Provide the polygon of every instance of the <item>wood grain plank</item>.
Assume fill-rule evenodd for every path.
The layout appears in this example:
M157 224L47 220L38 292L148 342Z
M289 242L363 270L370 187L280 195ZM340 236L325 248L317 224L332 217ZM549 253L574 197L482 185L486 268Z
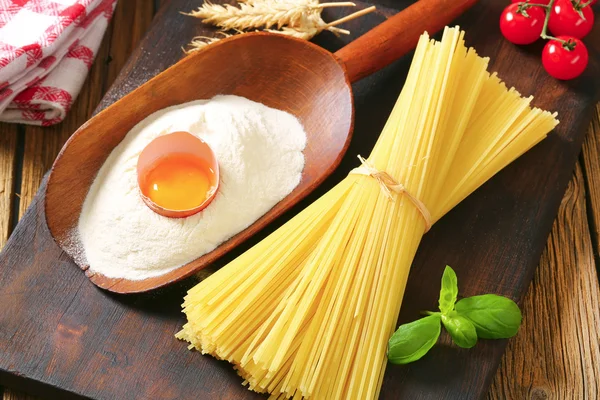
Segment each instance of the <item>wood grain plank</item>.
M12 230L12 207L15 196L14 190L15 166L17 147L18 127L13 124L3 124L0 124L0 250L3 248Z
M108 72L104 82L103 93L110 87L116 78L132 52L137 46L149 27L153 18L155 10L155 5L146 0L128 0L127 5L123 4L119 4L112 21L112 34L110 40L110 53L111 61L108 65ZM97 101L93 107L97 107Z
M600 249L600 104L598 104L595 110L593 119L583 145L582 155L583 165L583 170L588 196L588 217L592 239L596 257L597 270L600 274L600 265L599 261Z
M587 218L585 185L581 165L577 164L574 176L563 199L549 239L533 281L522 304L524 319L522 327L516 338L510 341L488 396L488 400L521 399L600 399L600 345L597 338L600 327L600 293L594 256L594 247L591 241Z
M38 400L37 398L26 394L24 394L6 389L5 390L3 400Z
M49 127L42 127L26 126L25 131L25 149L23 163L22 183L20 188L21 198L19 210L19 218L23 215L37 191L43 176L51 166L58 153L66 141L75 130L89 118L107 89L115 79L117 73L123 66L128 57L150 25L154 9L153 3L145 0L129 0L118 2L114 16L82 90L67 117L62 123Z
M123 389L123 368L131 369L140 361L136 357L146 351L152 358L140 366L144 373L144 380L138 384L156 396L176 393L179 381L187 371L193 371L186 380L181 381L183 387L197 399L202 390L212 389L211 396L223 398L223 393L240 382L227 375L225 380L219 375L224 364L181 351L181 344L165 339L167 334L169 339L180 324L179 304L183 290L176 287L150 297L121 298L109 296L84 284L84 276L73 273L75 266L70 264L49 240L41 207L42 198L38 197L37 204L17 230L12 246L0 260L7 264L6 290L19 301L20 315L36 315L34 329L25 325L31 320L25 319L15 325L29 339L36 336L41 340L28 340L21 353L35 358L37 366L49 367L54 384L63 378L56 370L60 367L73 372L61 362L67 348L91 352L90 341L102 344L102 354L85 354L85 360L98 356L90 366L103 379L112 368L118 372L119 379L107 379L99 385L105 394L114 380ZM411 293L415 308L404 312L406 318L414 318L434 295L418 285L429 282L431 273L427 266L444 264L464 265L465 287L474 292L493 291L520 297L531 276L529 272L517 279L523 268L532 271L541 251L580 144L577 122L583 120L582 114L569 117L564 126L572 127L573 132L562 130L488 184L437 227L422 248L420 261L414 270ZM433 386L462 400L488 380L487 370L495 370L496 355L505 347L502 343L489 341L468 352L438 347L430 362L412 366L422 372L409 382L424 393ZM356 138L372 136L388 111L382 97L385 87L400 85L390 77L402 75L395 68L383 73L384 80L360 83L364 87L374 86L372 90L356 97L357 110L364 109L363 114L357 113ZM511 62L523 67L524 62L535 60L525 67L539 66L539 54L520 55L518 59L497 54L513 51L493 40L482 44L482 55L494 55L500 70L514 70ZM115 322L123 323L123 332L135 335L141 332L150 340L147 344L135 337L135 346L122 346L112 329ZM44 302L44 310L61 310L61 314L43 313L57 320L42 320L37 308L23 306L26 302L56 292L61 294ZM528 93L543 85L544 75L532 75L524 91ZM476 365L461 380L460 371L476 354L486 361ZM93 320L100 329L90 329L86 335L77 335L79 325L86 323L87 319ZM481 28L472 38L497 35L497 28L490 24L487 29ZM468 270L474 262L488 274L469 278ZM142 47L141 56L160 46L157 39ZM548 102L550 97L557 97L554 91L548 91L537 101ZM398 372L389 382L406 382L407 377ZM351 156L366 146L367 139L356 143ZM498 14L505 4L498 0L493 3L494 14ZM516 231L509 226L514 219L525 222ZM574 103L569 91L561 101L561 105ZM56 337L57 342L41 348L47 337ZM452 357L446 364L442 356L446 350ZM179 49L163 46L160 54ZM153 368L158 365L162 368L152 380ZM207 374L205 383L199 381L204 367ZM448 385L453 380L464 384L458 388ZM486 16L485 9L474 14L480 19ZM26 293L8 290L27 286ZM170 32L164 28L156 35L162 37ZM544 190L532 190L542 180ZM34 378L45 380L51 374L45 373ZM439 259L427 256L436 252L441 255ZM73 298L65 299L64 293L73 293ZM461 227L474 227L471 234ZM147 71L138 70L137 75L147 75ZM586 85L580 85L579 91L583 93ZM48 354L55 350L52 357L48 362ZM25 384L34 387L33 379ZM65 328L55 335L57 327ZM399 398L392 393L386 398ZM23 246L17 255L16 246ZM85 386L94 380L84 380ZM556 168L567 164L569 168ZM520 181L522 189L514 183ZM544 355L537 353L536 360ZM438 380L431 383L432 376ZM377 104L369 109L368 104ZM15 284L18 278L22 285ZM75 345L85 342L80 348Z

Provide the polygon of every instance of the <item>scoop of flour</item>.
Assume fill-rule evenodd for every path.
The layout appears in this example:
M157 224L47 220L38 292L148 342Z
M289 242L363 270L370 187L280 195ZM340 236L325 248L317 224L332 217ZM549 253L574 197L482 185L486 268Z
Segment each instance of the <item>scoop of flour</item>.
M208 101L195 101L168 108L154 113L135 126L109 156L92 185L84 203L78 226L84 256L92 271L110 277L139 280L164 274L207 253L254 222L288 194L299 184L304 164L303 150L306 143L306 135L300 122L292 115L237 96L218 96ZM211 146L219 161L221 181L218 193L209 206L201 212L188 218L172 219L155 214L142 202L137 184L136 165L139 154L148 143L158 136L175 131L187 131L203 139Z

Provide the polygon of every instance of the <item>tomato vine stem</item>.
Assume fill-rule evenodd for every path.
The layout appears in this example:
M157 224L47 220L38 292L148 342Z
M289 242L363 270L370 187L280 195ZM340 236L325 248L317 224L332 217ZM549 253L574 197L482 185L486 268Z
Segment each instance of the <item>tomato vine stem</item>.
M548 35L548 26L551 13L553 7L556 0L552 0L546 5L535 5L540 6L546 9L546 14L542 31L541 35L540 35L542 39L547 40L554 40L560 42L563 46L568 45L567 41L558 38L550 35Z

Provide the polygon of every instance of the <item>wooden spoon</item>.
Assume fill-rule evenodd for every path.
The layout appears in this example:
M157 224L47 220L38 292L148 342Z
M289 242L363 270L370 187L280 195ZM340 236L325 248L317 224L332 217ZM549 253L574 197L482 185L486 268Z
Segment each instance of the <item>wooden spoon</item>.
M351 83L380 69L412 50L423 31L437 32L478 0L421 0L401 12L333 54L314 44L277 34L255 33L225 39L185 58L93 117L78 129L65 144L52 168L47 187L45 206L47 224L58 245L77 262L94 284L113 292L126 293L143 292L163 286L187 277L208 265L253 235L316 188L338 165L350 142L354 113ZM308 140L304 153L306 162L300 184L285 198L252 225L204 256L161 276L138 281L110 278L89 271L76 255L80 245L76 233L83 202L98 171L110 153L136 124L152 113L169 106L200 99L208 99L218 94L235 94L296 115L304 126Z

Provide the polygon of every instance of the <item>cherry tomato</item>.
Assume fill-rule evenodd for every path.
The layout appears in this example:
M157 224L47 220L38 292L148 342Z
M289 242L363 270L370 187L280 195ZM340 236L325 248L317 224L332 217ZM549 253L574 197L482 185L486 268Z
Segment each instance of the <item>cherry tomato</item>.
M501 16L500 21L500 28L503 35L506 39L515 44L525 45L533 43L539 38L542 31L545 17L545 11L540 7L528 7L514 3L506 7Z
M565 35L581 39L588 35L592 29L594 24L594 13L590 6L581 7L574 4L572 0L557 0L552 8L548 26L553 35L558 36ZM583 16L583 19L578 10L579 8ZM583 5L586 0L582 0Z
M588 52L583 42L576 38L565 36L561 36L557 38L564 40L568 43L564 44L556 40L550 40L543 49L542 58L543 66L550 75L558 79L565 80L573 79L583 73L588 63Z
M530 0L529 2L531 3L548 5L549 4L551 0ZM522 0L511 0L513 4L514 3L523 3L526 1Z

